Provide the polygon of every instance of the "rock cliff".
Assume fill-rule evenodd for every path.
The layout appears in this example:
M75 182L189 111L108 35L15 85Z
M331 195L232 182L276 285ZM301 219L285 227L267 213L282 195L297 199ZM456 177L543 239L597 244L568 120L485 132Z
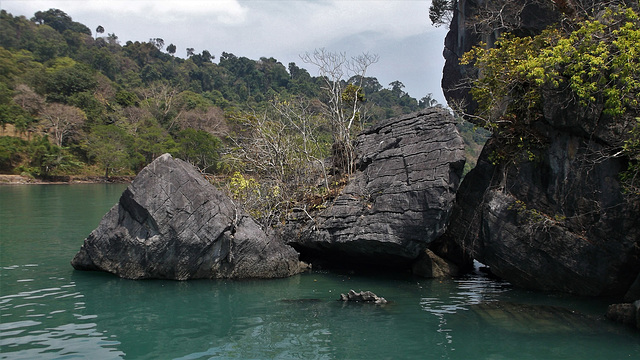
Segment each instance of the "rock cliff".
M415 114L407 115L383 121L360 134L356 141L357 170L339 196L325 209L314 215L312 220L301 214L298 221L291 222L282 232L289 243L304 254L310 253L331 259L347 258L351 261L381 265L406 264L416 259L431 242L443 234L446 228L464 164L463 141L456 129L454 118L443 109L431 108Z
M498 38L502 32L515 29L521 34L534 34L538 33L559 19L559 15L547 6L541 6L542 2L530 1L523 1L511 2L503 0L458 0L445 41L443 55L445 62L443 70L442 87L444 95L450 103L462 101L473 109L473 102L468 93L469 88L466 80L476 76L475 70L470 66L461 66L459 60L463 54L482 42L491 46ZM491 12L496 12L494 21L477 21L480 15L486 15ZM500 19L500 24L491 24ZM486 25L494 25L489 30Z
M568 94L559 91L545 95L543 117L533 125L546 140L545 146L537 151L535 161L496 165L490 161L491 154L498 150L496 143L490 140L481 154L477 167L466 176L460 187L448 232L438 242L438 253L460 264L468 264L473 258L490 267L493 273L517 285L529 288L561 291L579 294L624 297L631 301L639 298L640 248L640 210L638 204L626 197L619 182L619 174L626 166L627 158L611 155L619 151L619 139L625 128L603 114L587 114L578 106L567 106ZM447 42L447 49L466 49L478 41L477 37L469 37L461 30L463 13L473 13L476 2L461 0ZM456 70L456 54L449 53L442 85L450 86L457 81L462 70ZM450 91L446 94L451 102L466 97L467 93Z
M262 278L285 277L300 272L301 267L295 250L267 235L254 221L211 184L207 182L195 168L187 163L165 153L142 170L122 195L118 203L104 216L99 225L85 240L80 250L72 260L72 266L79 270L98 270L113 273L121 277L133 279L154 278L182 280L200 278Z

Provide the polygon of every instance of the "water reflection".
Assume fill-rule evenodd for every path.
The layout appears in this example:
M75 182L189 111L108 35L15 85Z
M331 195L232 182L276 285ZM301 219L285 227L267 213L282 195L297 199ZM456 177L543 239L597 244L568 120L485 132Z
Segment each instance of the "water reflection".
M543 329L536 321L492 321L509 310L480 306L508 303L550 304L602 312L604 307L589 300L525 292L481 276L474 276L452 280L417 279L405 274L314 272L279 280L259 281L132 281L101 273L73 271L69 263L85 237L117 199L122 189L98 186L94 192L92 187L38 187L7 190L0 187L0 359L45 359L77 357L103 359L201 359L294 358L317 359L514 359L562 358L567 359L640 358L640 339L635 332L610 324L583 331L570 324L565 332L523 331L528 328ZM351 289L356 291L369 290L391 301L387 306L341 303L337 298Z
M47 279L50 284L58 284L59 286L40 288L34 287L0 297L0 346L2 350L0 358L21 359L50 359L66 357L79 357L108 359L121 357L125 354L116 349L118 342L97 330L97 323L90 321L97 316L83 316L77 313L84 308L83 303L76 300L83 297L76 289L74 283L58 277ZM3 294L5 294L5 279L12 277L5 266L3 270ZM19 279L15 282L25 284L24 279ZM28 285L38 284L30 281Z
M458 279L434 280L428 288L430 296L422 297L420 301L421 309L439 317L444 314L455 314L459 312L468 310L470 305L493 301L500 298L500 295L511 290L512 286L506 282L491 279L479 273L474 273Z

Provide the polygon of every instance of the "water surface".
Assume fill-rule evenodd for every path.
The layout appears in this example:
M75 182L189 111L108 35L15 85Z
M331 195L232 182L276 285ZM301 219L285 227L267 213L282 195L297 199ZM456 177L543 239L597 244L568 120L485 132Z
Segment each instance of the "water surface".
M119 197L125 185L38 185L0 186L0 358L7 359L342 359L640 359L640 333L602 320L607 301L524 291L479 275L450 280L426 280L404 274L316 271L284 279L269 280L223 281L200 280L183 282L152 280L136 281L120 279L110 274L74 271L69 263L84 239ZM336 300L350 289L370 290L392 302L385 306L342 303Z

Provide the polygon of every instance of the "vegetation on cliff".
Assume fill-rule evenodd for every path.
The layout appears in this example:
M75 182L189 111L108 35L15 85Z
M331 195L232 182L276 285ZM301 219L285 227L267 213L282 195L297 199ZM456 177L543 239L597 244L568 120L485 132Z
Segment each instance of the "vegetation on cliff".
M621 6L611 6L599 10L590 15L564 14L565 18L563 22L549 28L538 35L522 36L507 32L491 47L481 44L465 54L461 61L463 65L473 65L480 76L469 80L470 91L477 104L475 112L467 116L493 132L493 139L498 145L491 159L496 163L518 162L536 159L536 150L544 147L546 140L535 123L544 119L553 103L563 102L559 107L576 109L585 122L594 122L584 127L594 129L600 118L612 119L617 129L617 139L613 140L613 152L600 155L604 157L627 157L628 165L620 177L629 193L639 195L640 183L640 148L638 122L640 109L640 18L634 9Z

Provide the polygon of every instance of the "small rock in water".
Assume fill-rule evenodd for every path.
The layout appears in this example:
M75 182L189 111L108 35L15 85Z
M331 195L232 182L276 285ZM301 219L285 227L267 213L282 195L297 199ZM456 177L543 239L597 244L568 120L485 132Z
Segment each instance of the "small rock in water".
M606 314L606 318L613 321L634 327L640 329L640 321L638 321L640 318L640 300L633 303L627 303L613 304L608 307Z
M347 294L340 294L340 301L366 302L378 304L385 304L389 302L382 297L377 296L377 295L370 291L366 291L356 292L354 290L350 290Z

